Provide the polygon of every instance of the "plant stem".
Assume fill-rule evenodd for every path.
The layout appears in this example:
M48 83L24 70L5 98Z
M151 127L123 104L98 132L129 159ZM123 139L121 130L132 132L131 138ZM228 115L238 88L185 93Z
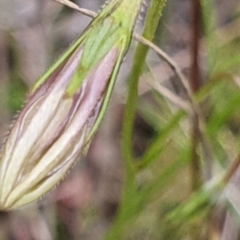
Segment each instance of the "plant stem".
M190 71L190 76L189 83L191 90L193 94L199 90L201 86L201 78L199 66L199 48L201 29L201 8L199 0L191 0L191 4L192 10L191 8L192 18L192 27L191 46L191 50L190 48L191 53L192 63ZM194 111L190 120L192 125L191 134L191 145L192 143L191 152L191 178L192 190L193 192L197 190L201 187L202 183L201 170L201 165L200 158L198 152L198 147L201 140L201 134L199 128L199 118L195 111ZM197 222L197 224L191 228L191 240L200 240L202 233L202 229Z
M131 71L128 80L128 89L126 106L124 116L124 121L122 133L122 150L125 162L125 183L124 183L122 199L118 214L112 228L106 237L107 240L114 239L114 240L121 239L124 234L124 230L127 223L129 223L129 219L131 219L136 215L139 210L138 206L135 206L134 198L136 197L135 176L135 171L133 159L132 146L132 133L135 110L137 102L138 92L138 81L145 63L145 59L148 51L148 47L139 43L136 50ZM162 10L167 0L152 0L147 14L143 32L143 37L151 41L153 40L158 26L159 20L161 16Z
M199 0L191 0L192 4L192 33L191 48L192 64L191 68L189 84L193 93L195 93L200 89L201 83L201 79L198 58L199 60L199 44L201 29L201 11L200 4ZM199 122L198 115L194 113L193 112L192 123L192 151L191 155L192 161L192 190L194 191L198 189L201 185L201 171L200 160L197 151L198 144L200 139L199 128Z

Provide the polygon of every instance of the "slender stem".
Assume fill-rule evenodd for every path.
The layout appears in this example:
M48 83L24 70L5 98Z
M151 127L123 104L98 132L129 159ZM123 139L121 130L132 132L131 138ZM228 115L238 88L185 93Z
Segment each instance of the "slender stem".
M124 157L125 163L125 182L123 190L123 194L121 204L117 218L113 227L109 233L106 239L121 239L121 235L123 234L125 224L127 223L128 219L136 215L139 207L135 204L133 200L135 197L136 192L135 185L135 177L133 157L132 148L132 133L134 117L138 94L138 81L145 63L145 59L148 51L148 47L142 44L138 44L135 54L131 71L129 75L128 82L128 89L127 98L124 116L123 125L122 136L122 149ZM152 0L147 14L143 32L143 36L151 41L154 38L155 34L161 14L163 8L166 0ZM121 234L119 231L120 228Z
M240 164L240 155L238 155L235 160L231 163L226 172L224 178L223 182L225 183L223 184L227 184L231 179L236 172L239 168Z
M186 78L183 74L182 71L176 62L165 52L153 43L147 39L143 37L138 35L139 34L134 33L134 38L139 42L147 46L156 52L162 59L166 61L176 74L179 78L182 84L185 88L188 93L188 95L191 95L191 90L189 87L188 82Z
M148 46L139 44L137 48L135 53L133 65L129 76L128 83L129 83L127 99L125 114L124 119L123 132L123 148L124 156L127 161L132 161L132 132L135 108L137 102L138 92L138 83L143 67L145 63L145 59L148 51ZM156 31L163 7L165 4L166 0L152 0L147 14L144 28L143 33L143 37L151 41L152 41L155 35L155 31Z
M81 8L76 4L68 0L52 0L54 1L67 6L80 12L85 15L90 17L93 18L97 16L97 13L93 11L83 8Z
M190 87L193 93L196 93L199 89L201 85L201 79L199 65L199 45L201 30L201 9L199 0L191 0L192 8L192 30L191 51L192 63L189 82ZM201 169L199 156L197 152L198 145L200 140L199 123L199 118L197 114L193 112L192 121L192 150L191 154L192 164L191 168L192 174L192 190L194 191L198 189L201 184Z
M195 93L200 89L201 85L201 80L199 64L199 47L200 43L201 25L201 8L199 0L191 0L191 4L192 10L191 8L192 18L192 27L191 46L190 50L191 52L192 64L190 70L190 75L189 84L192 92ZM201 166L200 158L198 152L198 147L201 140L201 134L199 128L199 117L195 110L190 120L192 125L191 134L191 167L191 178L192 190L193 192L199 189L202 185ZM201 238L201 232L202 230L198 223L193 228L191 232L191 240L197 240Z

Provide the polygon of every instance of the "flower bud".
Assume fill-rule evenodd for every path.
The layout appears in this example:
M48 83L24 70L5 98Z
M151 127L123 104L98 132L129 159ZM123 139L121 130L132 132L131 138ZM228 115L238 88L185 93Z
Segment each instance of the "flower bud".
M134 21L131 22L131 28L127 28L120 23L125 20L123 15L119 20L119 0L109 2L109 11L113 11L110 16L103 10L78 39L53 67L48 70L35 84L27 97L26 103L13 125L0 154L0 210L7 210L14 209L38 199L56 185L63 177L77 158L84 154L94 133L97 129L104 113L112 91L121 62L130 42ZM126 10L126 0L125 1L124 8ZM129 17L133 18L131 13Z

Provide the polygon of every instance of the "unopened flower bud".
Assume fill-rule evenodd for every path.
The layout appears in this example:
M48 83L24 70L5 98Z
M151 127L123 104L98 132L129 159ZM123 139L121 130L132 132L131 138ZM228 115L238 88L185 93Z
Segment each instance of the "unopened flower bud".
M35 84L27 97L26 103L13 125L7 140L2 149L0 156L0 210L7 210L16 208L38 199L59 182L70 168L75 160L82 155L86 149L103 116L112 91L119 68L125 53L130 43L134 19L130 14L132 22L128 22L132 28L122 27L120 23L127 21L124 16L119 17L121 2L126 6L126 1L115 0L110 2L106 9L113 11L109 16L103 10L78 39L53 67L48 70Z

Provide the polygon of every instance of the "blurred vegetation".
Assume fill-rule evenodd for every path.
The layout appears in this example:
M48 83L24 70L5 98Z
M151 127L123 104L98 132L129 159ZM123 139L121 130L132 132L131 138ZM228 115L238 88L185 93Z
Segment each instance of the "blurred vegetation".
M152 0L155 6L150 5L143 25L143 20L138 21L136 31L143 28L143 35L166 52L181 70L188 82L183 82L171 67L153 51L134 41L124 63L106 116L93 142L86 158L82 158L59 186L37 203L28 206L18 211L0 215L0 239L40 239L44 240L51 239L97 239L206 240L235 240L240 239L240 184L239 155L240 143L240 4L238 0L216 0L184 1L168 0L160 19L160 1ZM0 133L3 138L6 127L17 110L21 109L28 88L59 55L81 32L89 24L90 19L75 11L49 0L33 1L24 0L19 2L0 3L0 71L1 75L0 88ZM86 0L75 2L81 6L96 11L104 1Z

